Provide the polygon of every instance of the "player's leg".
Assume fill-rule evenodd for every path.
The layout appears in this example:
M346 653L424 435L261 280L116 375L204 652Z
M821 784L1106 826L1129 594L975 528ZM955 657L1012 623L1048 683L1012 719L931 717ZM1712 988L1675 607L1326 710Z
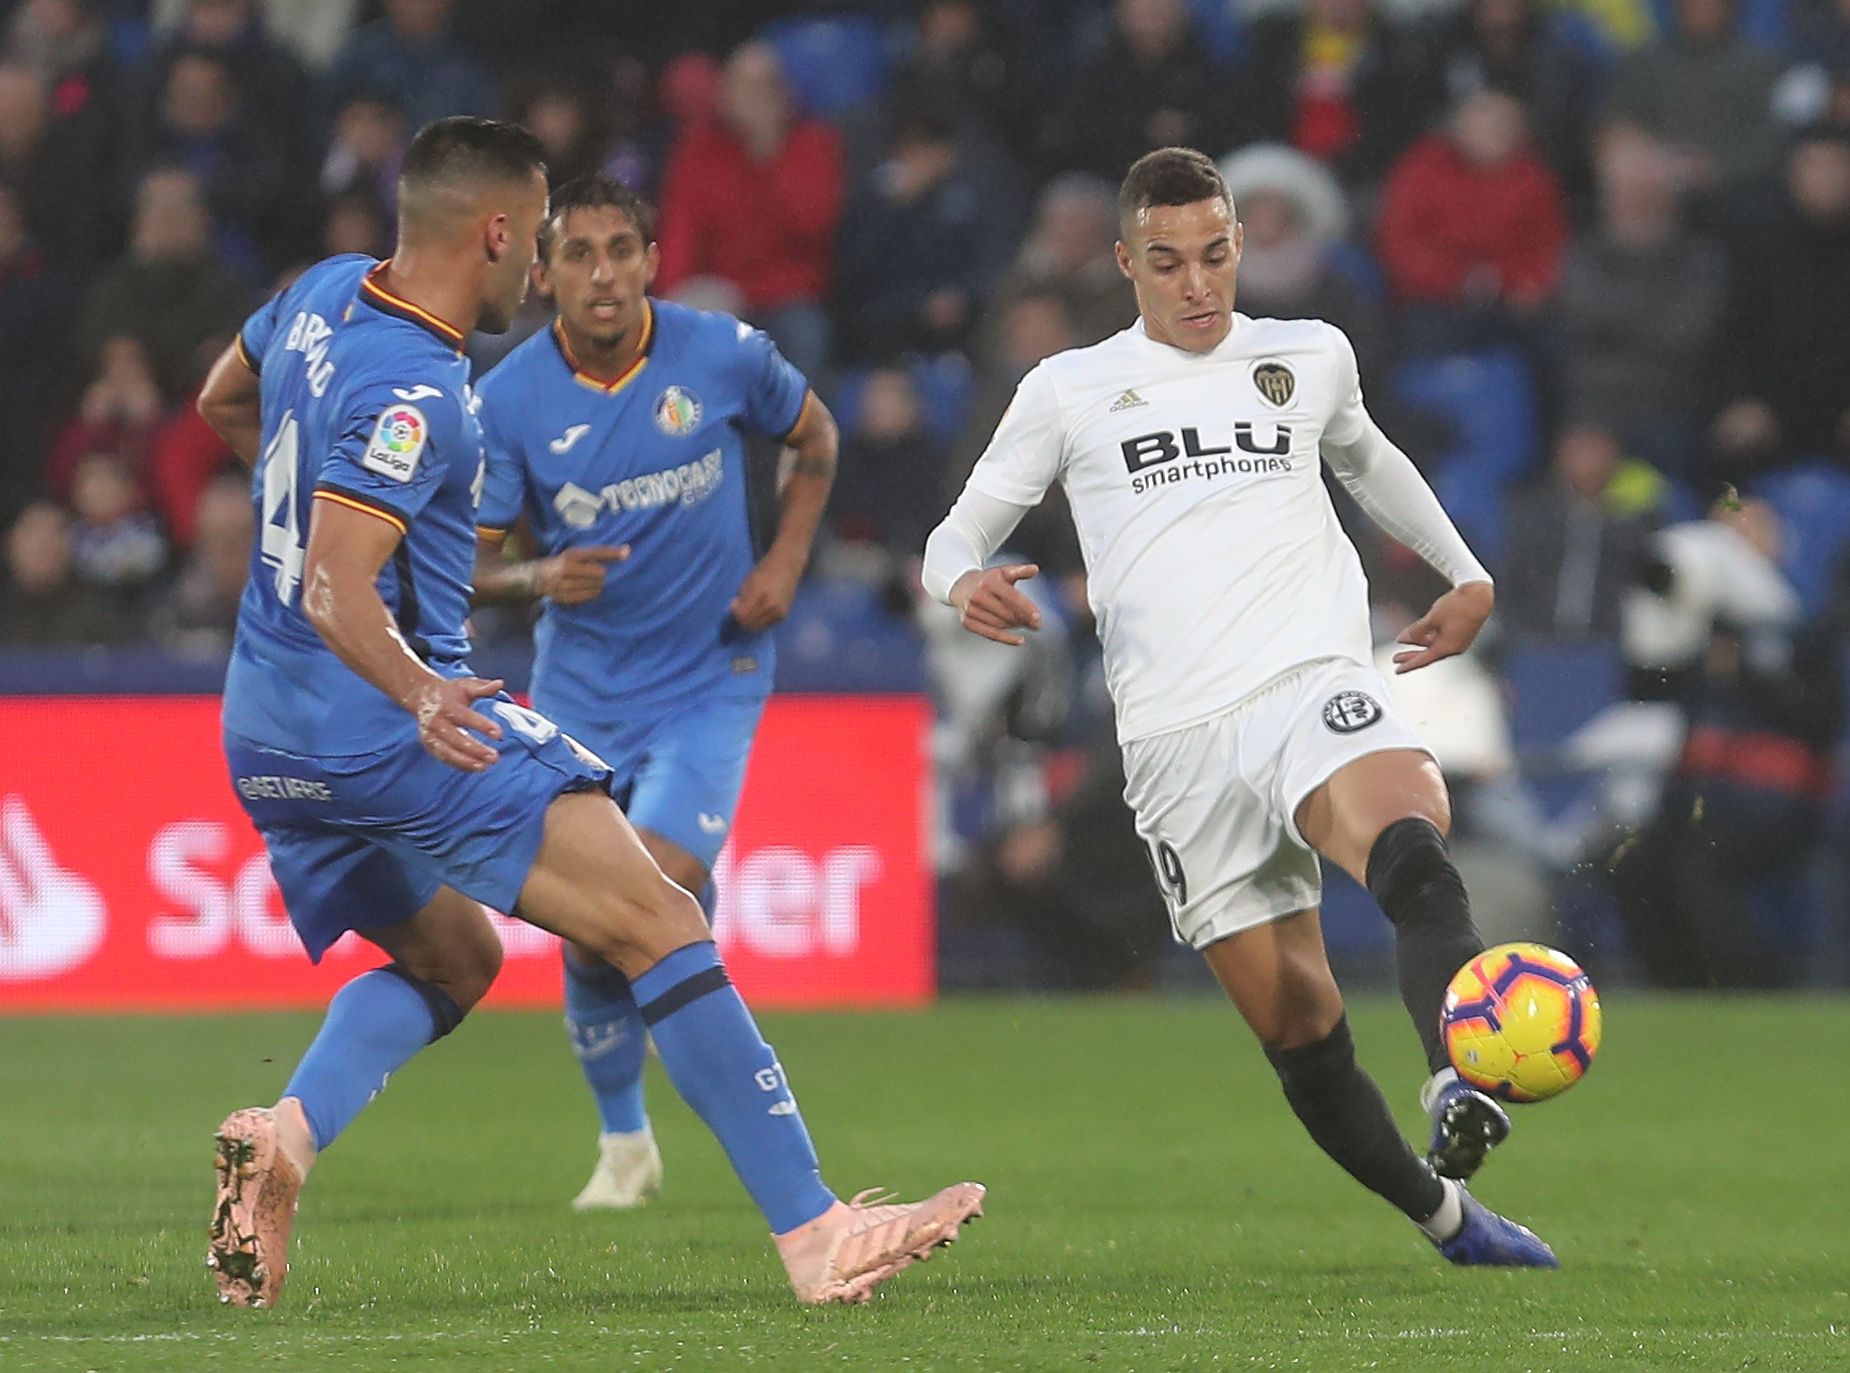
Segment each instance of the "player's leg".
M1462 1199L1409 1147L1376 1084L1357 1062L1341 995L1327 963L1317 912L1313 908L1237 932L1202 948L1202 954L1231 1001L1254 1032L1280 1080L1288 1102L1317 1145L1355 1179L1399 1209L1438 1242L1452 1238L1462 1222Z
M355 836L308 827L265 827L266 846L292 920L314 958L346 929L358 928L394 961L350 980L334 997L318 1033L274 1108L249 1108L229 1115L218 1129L218 1193L209 1235L208 1264L214 1271L222 1300L242 1305L271 1305L280 1294L287 1269L288 1241L299 1192L318 1155L382 1089L389 1076L427 1044L449 1032L485 991L500 966L501 946L480 907Z
M1458 1181L1443 1178L1415 1154L1401 1134L1376 1083L1357 1063L1341 996L1328 966L1316 910L1311 909L1243 930L1207 945L1202 951L1215 976L1260 1041L1293 1110L1317 1144L1350 1175L1405 1213L1450 1262L1463 1265L1555 1267L1553 1252L1529 1230L1482 1207Z
M1434 1122L1428 1156L1444 1176L1468 1179L1509 1132L1509 1117L1494 1100L1459 1081L1445 1051L1439 1020L1447 987L1458 969L1483 950L1465 888L1445 843L1451 820L1449 798L1438 767L1391 705L1379 674L1360 665L1335 663L1311 673L1288 722L1279 770L1279 795L1300 839L1368 887L1394 927L1398 986L1424 1050L1429 1072L1420 1099Z
M647 852L671 882L698 896L710 922L711 869L731 829L753 736L764 708L762 695L702 697L684 702L660 718L601 734L594 740L627 780L621 794L622 807ZM574 1200L574 1209L635 1208L660 1189L663 1172L661 1157L647 1117L643 1087L647 1033L626 977L593 954L568 944L562 946L568 1032L600 1114L599 1157L589 1180Z
M627 976L674 1087L716 1135L739 1177L767 1220L798 1295L807 1301L862 1300L878 1284L938 1245L953 1240L963 1222L980 1212L983 1188L959 1183L923 1203L906 1206L843 1204L823 1183L814 1149L782 1069L728 978L695 899L664 877L614 803L600 794L577 791L555 799L546 812L543 839L514 906L519 915L595 953Z
M571 1203L575 1210L633 1209L660 1191L664 1169L646 1109L644 1085L648 1032L627 976L589 950L567 941L561 945L567 1030L574 1052L597 1107L600 1125L597 1160L590 1178ZM669 880L691 893L708 887L707 869L695 856L655 832L638 826L635 830L646 851Z

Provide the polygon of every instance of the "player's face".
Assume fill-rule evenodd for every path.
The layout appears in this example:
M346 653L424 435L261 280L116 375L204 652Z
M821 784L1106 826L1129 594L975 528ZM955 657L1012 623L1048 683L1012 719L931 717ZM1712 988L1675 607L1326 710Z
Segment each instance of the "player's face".
M1210 352L1229 334L1235 299L1235 284L1243 234L1228 202L1215 198L1178 206L1151 206L1139 212L1116 247L1120 269L1132 281L1147 332L1154 339L1191 352Z
M644 242L641 232L622 209L613 206L573 209L561 217L543 270L562 319L574 337L605 348L616 344L641 323L645 296L654 278L659 258L655 244Z
M547 190L544 177L535 171L529 186L506 212L504 240L497 237L502 255L491 264L488 286L477 328L486 333L501 333L507 330L526 295L537 254L537 235L547 209Z

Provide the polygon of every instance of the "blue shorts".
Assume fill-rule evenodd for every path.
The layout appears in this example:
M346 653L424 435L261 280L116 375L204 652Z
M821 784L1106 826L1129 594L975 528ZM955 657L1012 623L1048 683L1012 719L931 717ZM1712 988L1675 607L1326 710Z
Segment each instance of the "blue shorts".
M620 723L602 725L573 717L570 711L560 709L555 716L569 732L611 765L614 773L612 791L633 825L659 835L691 853L709 872L731 831L752 743L765 705L765 693L752 693L695 697L674 701L656 710L627 714Z
M562 793L610 786L610 771L549 722L503 695L475 706L500 718L499 760L481 773L465 773L438 762L408 732L404 743L382 753L336 758L311 758L258 745L228 734L224 741L233 786L264 841L290 920L313 962L345 932L399 924L421 910L444 885L502 912L511 912L541 845L547 808Z

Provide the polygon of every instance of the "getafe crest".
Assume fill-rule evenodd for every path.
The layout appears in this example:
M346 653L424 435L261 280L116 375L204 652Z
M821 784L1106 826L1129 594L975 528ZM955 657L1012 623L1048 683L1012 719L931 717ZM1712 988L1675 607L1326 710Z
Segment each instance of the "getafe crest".
M678 386L668 386L658 398L652 415L659 430L672 437L682 437L692 432L698 427L702 414L702 405L694 393Z
M1254 367L1252 375L1254 383L1262 398L1274 406L1282 408L1290 402L1295 390L1295 376L1285 364L1275 361L1264 361Z

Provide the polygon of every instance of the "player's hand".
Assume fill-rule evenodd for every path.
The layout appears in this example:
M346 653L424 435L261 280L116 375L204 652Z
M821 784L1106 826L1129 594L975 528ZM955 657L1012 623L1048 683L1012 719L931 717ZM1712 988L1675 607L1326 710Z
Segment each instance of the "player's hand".
M1413 671L1465 651L1473 642L1491 613L1494 603L1494 589L1490 582L1476 581L1463 584L1440 597L1426 615L1402 632L1398 642L1409 646L1393 656L1396 674Z
M730 605L730 611L735 621L747 632L760 632L782 621L789 615L803 566L772 551L759 561L748 575Z
M498 694L504 687L504 681L466 677L434 679L416 688L406 706L416 720L420 743L434 758L458 770L473 773L483 771L498 759L497 751L475 735L497 740L504 736L501 726L472 708L475 701Z
M540 563L536 589L539 594L561 605L578 605L597 598L603 592L607 566L626 560L630 553L630 545L614 546L574 546Z
M952 605L961 612L963 627L971 632L999 643L1018 647L1026 641L1012 630L1022 628L1037 630L1041 627L1041 613L1026 594L1018 590L1016 584L1036 576L1039 570L1035 563L993 567L965 573L951 589Z

